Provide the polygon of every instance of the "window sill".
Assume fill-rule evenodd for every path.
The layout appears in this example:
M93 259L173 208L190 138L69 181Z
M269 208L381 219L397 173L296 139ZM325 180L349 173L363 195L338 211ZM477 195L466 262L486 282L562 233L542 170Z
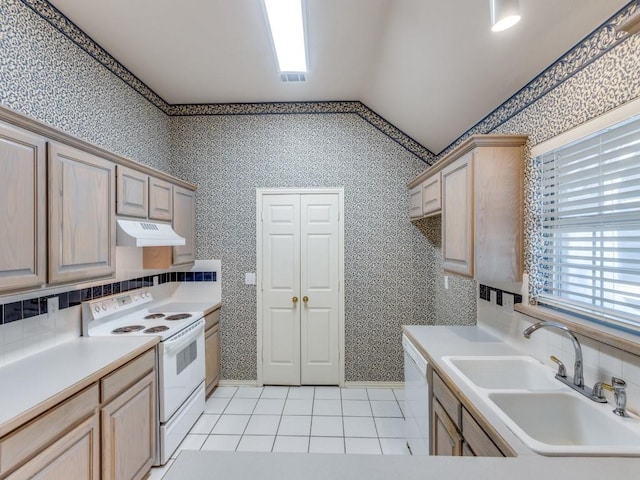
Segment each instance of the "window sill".
M543 307L539 306L520 304L516 304L513 309L525 315L532 317L538 320L561 322L573 331L581 335L616 348L620 349L635 355L640 355L640 336L618 330L613 328L598 324L567 314Z

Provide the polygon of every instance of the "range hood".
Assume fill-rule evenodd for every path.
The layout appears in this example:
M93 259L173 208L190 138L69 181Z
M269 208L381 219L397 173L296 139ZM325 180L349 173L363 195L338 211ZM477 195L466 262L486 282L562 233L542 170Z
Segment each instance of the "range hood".
M164 246L182 246L186 243L185 239L177 234L169 224L158 223L143 221L117 219L117 246L153 247Z

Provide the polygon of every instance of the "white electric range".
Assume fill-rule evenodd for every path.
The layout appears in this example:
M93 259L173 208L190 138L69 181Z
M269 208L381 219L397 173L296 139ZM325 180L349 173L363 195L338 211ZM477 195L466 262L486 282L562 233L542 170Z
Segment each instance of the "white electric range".
M203 412L205 403L205 387L204 312L180 311L169 304L165 305L166 311L150 311L149 307L154 299L146 289L138 289L82 303L82 336L144 336L153 335L161 337L157 347L158 383L158 452L156 464L161 465L165 464Z

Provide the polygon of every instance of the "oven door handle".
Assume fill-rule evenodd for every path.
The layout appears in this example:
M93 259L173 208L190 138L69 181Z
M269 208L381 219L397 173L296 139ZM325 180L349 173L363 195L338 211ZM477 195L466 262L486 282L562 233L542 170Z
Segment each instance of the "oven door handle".
M204 333L204 319L201 319L195 324L189 327L186 331L171 338L163 342L163 347L167 353L172 353L180 350L191 343Z

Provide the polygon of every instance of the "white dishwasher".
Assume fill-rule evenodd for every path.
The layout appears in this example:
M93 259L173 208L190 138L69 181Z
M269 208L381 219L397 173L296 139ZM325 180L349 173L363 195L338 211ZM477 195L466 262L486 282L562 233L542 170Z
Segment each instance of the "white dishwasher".
M418 350L404 334L402 340L404 355L405 397L405 434L408 446L413 455L429 455L429 413L428 409L429 399L429 388L426 375L428 363Z

